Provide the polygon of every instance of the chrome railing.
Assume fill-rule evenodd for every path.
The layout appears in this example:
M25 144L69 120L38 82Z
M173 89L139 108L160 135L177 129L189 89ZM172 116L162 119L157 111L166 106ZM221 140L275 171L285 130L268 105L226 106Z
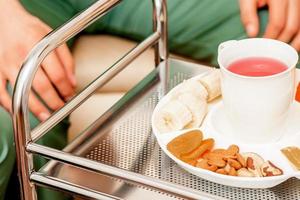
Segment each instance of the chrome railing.
M164 63L164 69L167 73L167 62L164 62L168 58L167 41L167 19L166 0L153 0L153 25L154 33L129 52L122 58L91 83L82 91L73 98L60 109L51 115L51 117L31 131L29 120L29 111L28 102L33 80L40 65L48 54L60 45L81 31L96 20L104 15L111 9L118 4L122 0L99 0L90 7L57 29L53 31L45 37L32 49L23 65L16 82L13 98L13 122L17 156L18 170L20 178L22 198L26 200L33 200L37 199L35 183L42 183L45 185L94 198L109 199L117 199L98 192L86 190L75 185L68 184L56 179L50 178L39 173L35 172L33 164L33 153L35 153L64 162L99 171L104 173L118 176L142 184L157 188L169 190L179 194L183 192L179 188L171 187L164 182L160 183L153 179L141 177L135 173L130 173L126 172L126 178L124 175L124 170L87 160L76 156L76 162L73 162L74 156L65 152L42 146L34 143L63 119L89 98L95 90L104 85L133 61L138 56L151 46L154 46L155 52L155 65Z

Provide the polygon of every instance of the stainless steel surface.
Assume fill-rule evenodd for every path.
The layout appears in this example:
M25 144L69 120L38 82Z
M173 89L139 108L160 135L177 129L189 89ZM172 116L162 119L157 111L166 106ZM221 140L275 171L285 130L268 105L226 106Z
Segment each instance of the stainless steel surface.
M73 147L72 154L85 157L92 160L112 166L138 173L143 175L177 184L198 192L203 192L215 195L221 198L232 199L240 199L253 200L258 199L273 200L296 200L300 199L300 181L297 179L291 179L274 188L268 189L244 189L225 186L207 181L190 174L186 172L179 167L164 154L159 147L152 133L150 122L152 112L159 99L158 95L161 88L161 83L157 81L154 85L146 90L131 103L126 105L126 109L118 113L118 117L113 117L100 127L96 122L88 128L95 131L94 136L88 138L77 148ZM80 185L87 186L96 190L102 190L104 185L109 185L109 188L119 188L114 190L105 189L105 192L115 196L120 195L118 192L122 187L126 188L127 193L120 197L127 199L135 199L137 191L146 194L145 190L136 186L126 187L124 185L126 181L119 179L117 180L102 174L87 171L64 164L59 163L50 170L48 167L48 175L57 177L66 181L75 182ZM181 61L171 60L170 65L171 79L169 84L173 87L184 79L209 70L208 67L187 63ZM154 190L151 192L147 190L147 195L153 195L151 199L165 199L164 196L153 198L158 192ZM93 176L94 182L86 182L86 180L91 180ZM199 195L196 199L206 199ZM172 198L181 198L179 197L173 196Z
M103 174L122 179L131 182L145 186L154 188L157 190L169 193L173 193L178 196L183 196L181 197L196 199L200 198L213 199L218 199L218 197L207 194L203 192L198 191L178 185L161 179L157 179L149 176L145 176L139 173L134 172L113 166L93 161L93 160L72 155L72 154L64 152L47 147L38 144L32 143L27 144L27 148L30 152L35 153L54 160L60 161L95 171L103 173ZM53 185L58 188L63 189L60 185Z
M114 196L111 196L105 193L102 193L98 191L94 191L88 188L84 188L78 185L73 184L71 183L67 183L59 179L51 177L46 176L42 174L34 172L30 176L31 180L35 181L35 183L39 184L39 185L47 187L51 187L53 185L57 185L57 188L63 188L64 190L65 191L72 192L76 191L76 194L84 196L87 196L95 199L108 200L119 200L121 199Z

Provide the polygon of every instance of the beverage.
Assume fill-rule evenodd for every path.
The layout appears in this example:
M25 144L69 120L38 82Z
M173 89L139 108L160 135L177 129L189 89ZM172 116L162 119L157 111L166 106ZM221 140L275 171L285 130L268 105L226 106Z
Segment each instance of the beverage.
M276 59L264 57L247 57L249 58L245 58L237 60L230 64L227 68L230 71L237 74L247 76L253 76L257 77L262 76L268 76L280 73L288 69L288 68L285 64L280 61Z
M285 132L284 127L289 109L294 97L295 68L298 58L297 52L289 45L280 41L262 38L253 38L236 41L228 41L219 45L218 57L218 61L221 71L221 85L224 110L232 130L232 135L242 142L249 143L268 143L277 141Z

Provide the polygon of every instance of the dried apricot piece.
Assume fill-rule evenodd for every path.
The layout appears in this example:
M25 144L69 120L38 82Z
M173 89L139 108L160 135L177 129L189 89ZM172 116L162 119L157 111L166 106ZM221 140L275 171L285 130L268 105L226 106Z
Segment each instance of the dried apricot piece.
M181 159L194 159L196 160L198 158L205 152L212 149L214 144L214 139L210 138L208 139L206 139L201 142L200 146L195 149L195 150L190 153L186 154L182 154L181 157Z
M180 155L189 153L191 152L195 149L201 144L203 136L202 132L199 130L192 130L174 138L172 141L167 144L167 148L172 154L178 158L180 158Z

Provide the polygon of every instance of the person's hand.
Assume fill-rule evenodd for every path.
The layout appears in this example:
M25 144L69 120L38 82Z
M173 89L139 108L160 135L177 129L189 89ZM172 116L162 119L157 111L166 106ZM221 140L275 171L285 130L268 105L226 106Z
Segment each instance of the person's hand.
M35 17L26 12L24 8L20 5L18 1L6 0L10 2L3 0L0 3L1 10L0 15L0 103L6 110L11 111L11 98L6 89L6 84L9 82L13 87L22 63L32 47L44 36L51 31L51 28ZM37 73L33 82L33 88L35 92L43 101L46 105L46 107L32 91L30 95L29 104L30 110L42 121L48 118L51 112L47 109L55 110L63 106L65 101L69 99L74 93L74 89L76 82L74 75L74 68L73 59L67 46L64 44L58 48L45 59Z
M249 37L254 37L258 35L259 29L259 18L257 12L258 9L263 7L268 6L269 13L269 17L267 26L263 37L267 38L276 39L291 44L296 50L300 51L300 0L240 0L241 19L244 26Z

